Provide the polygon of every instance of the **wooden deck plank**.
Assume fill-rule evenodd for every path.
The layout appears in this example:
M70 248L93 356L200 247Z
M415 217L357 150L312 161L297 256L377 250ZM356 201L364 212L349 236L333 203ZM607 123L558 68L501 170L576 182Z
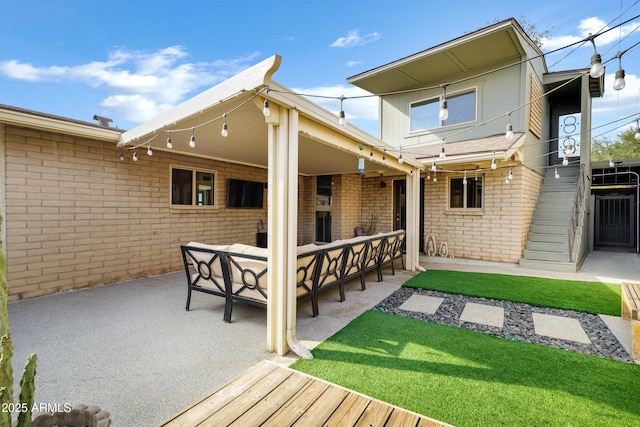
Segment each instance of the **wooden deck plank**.
M228 426L243 414L252 408L258 402L271 392L291 376L291 372L281 369L277 369L271 372L260 381L249 388L241 395L227 403L225 406L215 413L215 421L210 417L204 420L205 425Z
M421 417L414 413L408 411L395 408L390 415L386 425L390 426L399 427L417 427Z
M277 365L263 362L246 371L231 381L226 384L215 392L177 414L163 425L167 427L184 427L196 425L223 407L229 402L239 396L270 373L277 369Z
M371 401L371 399L359 394L351 393L344 399L332 415L323 425L326 426L347 426L351 427L355 424Z
M336 387L331 387L327 384L323 394L309 406L292 426L306 427L313 424L320 425L330 418L338 406L342 403L349 393L348 390Z
M287 380L274 389L233 422L230 426L244 427L251 424L253 420L268 420L294 397L304 392L313 381L311 378L293 373ZM280 426L286 424L282 423Z
M267 361L264 361L245 372L210 395L184 410L166 422L163 426L259 426L345 426L442 427L448 425L336 385Z
M313 403L318 401L318 399L329 387L329 385L318 381L314 379L308 385L308 387L303 390L286 404L275 414L265 422L264 426L269 426L278 427L295 425ZM301 424L305 426L310 424Z
M363 412L361 416L354 425L357 427L385 426L388 418L389 418L393 410L391 406L381 401L376 400L372 400Z

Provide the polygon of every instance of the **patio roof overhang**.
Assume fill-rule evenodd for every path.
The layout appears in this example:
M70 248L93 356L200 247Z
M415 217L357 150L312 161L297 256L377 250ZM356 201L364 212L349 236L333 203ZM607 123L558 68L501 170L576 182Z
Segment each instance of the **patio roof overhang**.
M145 150L149 144L155 150L167 150L166 141L169 136L173 145L172 152L215 159L264 168L268 168L268 123L277 124L279 108L296 109L299 114L299 173L307 176L353 173L358 171L358 157L365 158L365 174L371 175L409 173L414 168L421 168L422 164L405 155L403 165L397 162L398 150L352 125L340 126L336 115L272 80L271 76L280 67L281 56L275 55L148 121L123 133L118 143L118 147L131 149L137 146ZM264 116L262 111L264 99L268 99L272 113L268 119ZM229 129L227 138L220 135L224 121ZM195 138L195 147L188 147L192 133Z
M469 163L477 163L487 161L491 161L493 159L505 161L515 156L526 141L526 134L519 132L515 132L513 140L507 140L503 134L474 139L455 142L450 142L446 144L446 159L441 159L438 157L440 146L431 144L424 146L412 148L411 153L413 157L427 165L434 161L440 166L448 166Z

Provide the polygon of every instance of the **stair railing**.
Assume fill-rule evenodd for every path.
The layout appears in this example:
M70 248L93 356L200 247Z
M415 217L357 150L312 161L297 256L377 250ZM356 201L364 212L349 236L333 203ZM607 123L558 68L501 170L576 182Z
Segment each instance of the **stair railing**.
M584 198L583 190L584 188L584 164L580 164L580 172L578 182L576 186L576 191L574 195L572 206L572 210L569 218L567 231L568 237L569 260L574 262L573 255L573 249L575 234L579 219Z

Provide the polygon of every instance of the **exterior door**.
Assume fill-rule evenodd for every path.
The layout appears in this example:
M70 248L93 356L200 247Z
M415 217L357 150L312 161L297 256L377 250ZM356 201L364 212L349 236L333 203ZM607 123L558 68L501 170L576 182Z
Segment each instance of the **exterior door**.
M636 242L634 195L608 194L610 195L596 195L595 202L595 246L602 246L634 247Z
M406 180L395 180L393 186L393 218L394 216L393 227L394 230L402 229L406 230ZM419 251L424 252L424 178L420 178L420 202L419 225L420 234L419 239Z

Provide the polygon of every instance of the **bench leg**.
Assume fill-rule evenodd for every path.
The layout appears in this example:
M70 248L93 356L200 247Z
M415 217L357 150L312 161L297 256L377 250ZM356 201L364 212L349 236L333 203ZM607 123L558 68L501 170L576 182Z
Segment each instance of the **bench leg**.
M339 283L338 287L339 287L340 298L340 302L341 302L345 301L346 297L345 296L344 284L342 280Z
M364 274L362 271L360 275L361 289L362 291L366 290L366 286L365 281Z
M231 318L233 301L231 298L227 298L225 302L225 306L223 320L227 323L231 323Z
M186 304L186 311L189 311L190 307L191 294L192 292L191 288L188 288L188 292Z
M311 296L312 310L312 317L317 317L319 314L318 300L318 296L316 292L313 292Z
M631 349L630 353L631 358L637 361L640 361L640 320L631 320Z

